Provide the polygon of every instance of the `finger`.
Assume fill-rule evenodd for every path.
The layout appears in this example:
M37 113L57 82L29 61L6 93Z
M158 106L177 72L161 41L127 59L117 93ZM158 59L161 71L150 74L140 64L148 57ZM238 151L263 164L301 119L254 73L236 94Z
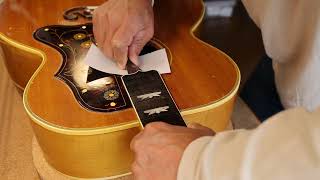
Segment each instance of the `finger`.
M114 34L115 36L116 31L120 26L122 24L117 23L117 18L115 17L110 16L110 14L108 14L107 22L105 26L105 38L103 46L103 51L104 55L110 58L115 61L113 49L112 41Z
M119 68L124 69L128 59L128 50L129 46L132 42L133 38L137 32L134 24L129 24L125 21L116 32L112 40L112 48L115 61L116 60L119 67Z
M151 27L145 30L140 31L135 35L131 44L129 47L129 58L134 64L139 65L138 58L139 55L145 45L150 41L153 36L154 32L153 27L152 25Z
M103 13L103 12L98 9L94 11L93 18L93 30L96 42L98 43L98 47L99 45L101 48L104 43L106 30L105 28L106 28L105 24L108 24L108 20ZM103 22L104 21L106 22Z
M120 69L124 69L126 68L126 64L128 59L128 47L126 46L124 47L114 47L112 48L113 52L113 57L115 61L116 59L117 64Z
M207 127L200 125L202 124L194 123L190 123L188 126L189 128L201 130L208 132L210 134L214 135L215 133L213 130Z
M96 9L93 13L92 21L93 25L93 30L94 36L96 41L98 41L98 39L102 39L99 37L99 29L98 31L99 27L99 25L98 21L99 23L98 16L98 9Z
M104 39L100 40L100 45L98 41L98 45L99 47L103 52L103 54L107 57L112 59L113 57L113 53L110 40L114 32L113 33L112 27L110 23L109 15L107 13L104 18L105 19L102 19L100 23L103 23L103 31L101 31L103 38Z
M149 143L146 141L150 141L154 135L160 131L166 130L174 126L168 124L163 122L153 122L148 124L147 124L144 129L140 132L131 140L130 144L130 148L133 152L137 152L144 144Z

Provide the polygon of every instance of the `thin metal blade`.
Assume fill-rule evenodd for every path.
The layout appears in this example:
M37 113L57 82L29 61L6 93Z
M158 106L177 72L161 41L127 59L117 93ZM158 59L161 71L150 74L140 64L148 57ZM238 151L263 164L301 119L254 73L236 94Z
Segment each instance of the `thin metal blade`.
M126 69L128 72L128 74L132 74L135 73L140 70L141 72L141 69L136 65L129 60L128 60L126 65Z

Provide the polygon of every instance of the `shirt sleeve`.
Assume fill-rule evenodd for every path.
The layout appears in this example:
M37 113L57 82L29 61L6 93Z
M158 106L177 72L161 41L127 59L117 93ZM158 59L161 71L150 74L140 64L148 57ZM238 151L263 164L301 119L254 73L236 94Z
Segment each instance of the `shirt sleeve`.
M305 179L312 180L320 179L320 110L312 113L308 112L301 108L284 111L274 116L254 130L242 130L230 131L219 133L214 137L203 137L196 140L187 147L184 153L179 167L177 179L180 180L230 180L239 179L248 180L252 179L267 180L271 179L292 180L298 180Z
M273 67L275 78L275 82L281 101L285 108L304 107L310 111L315 110L320 104L320 84L317 77L320 77L320 58L319 54L320 50L320 0L242 0L243 3L249 15L261 30L262 38L267 55L272 58Z

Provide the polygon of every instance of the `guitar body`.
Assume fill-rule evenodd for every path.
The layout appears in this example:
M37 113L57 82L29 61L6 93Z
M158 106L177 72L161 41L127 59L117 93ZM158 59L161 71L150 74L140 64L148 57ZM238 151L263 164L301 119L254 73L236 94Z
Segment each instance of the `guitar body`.
M83 6L96 6L102 4L104 0L58 0L54 1L44 0L19 0L13 1L5 0L0 6L0 44L9 74L19 90L23 91L23 101L25 109L30 118L35 135L48 163L60 172L73 177L88 178L115 177L129 174L133 155L129 148L131 139L141 130L137 117L117 76L101 73L84 66L81 63L90 42L94 41L91 28L90 20L80 17L76 20L67 20L62 16L67 9ZM216 131L223 131L229 123L240 80L240 73L235 63L224 53L196 38L193 33L200 24L204 13L204 8L201 0L162 0L155 2L155 38L151 43L154 48L166 48L170 61L172 73L164 75L162 77L186 123L196 122L211 128ZM108 86L100 87L88 82L89 78L107 81ZM81 81L82 73L86 74L85 80Z

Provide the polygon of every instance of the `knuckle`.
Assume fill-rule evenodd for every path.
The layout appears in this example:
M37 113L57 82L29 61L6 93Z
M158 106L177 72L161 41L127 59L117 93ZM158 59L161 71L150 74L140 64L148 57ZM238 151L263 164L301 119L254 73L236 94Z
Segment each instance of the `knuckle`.
M132 41L133 37L133 35L129 36L126 34L125 36L122 32L121 34L118 34L112 38L111 42L111 46L114 48L119 48L119 49L128 47Z
M120 40L115 38L116 39L112 39L111 44L113 48L121 48L125 46L125 43L124 42Z

